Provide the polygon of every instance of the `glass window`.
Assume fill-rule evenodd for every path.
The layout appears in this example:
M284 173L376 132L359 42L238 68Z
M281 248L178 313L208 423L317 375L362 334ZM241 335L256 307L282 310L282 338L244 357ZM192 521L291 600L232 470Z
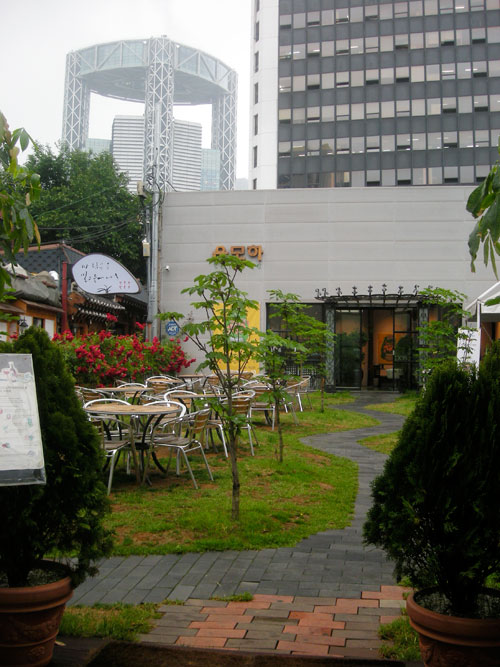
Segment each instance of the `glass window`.
M427 15L436 15L438 12L438 4L437 0L424 0L424 14Z
M416 133L412 135L412 149L415 150L425 150L426 148L426 138L427 138L425 133Z
M344 23L349 21L349 12L348 8L340 8L335 10L335 17L336 23Z
M408 2L404 1L406 2L399 2L395 3L394 8L394 17L396 18L407 17L408 15Z
M430 115L440 115L441 113L441 99L439 98L431 98L427 99L427 114Z
M470 43L470 30L468 29L460 29L456 31L456 42L458 46L467 45L471 44Z
M428 170L428 185L437 185L442 184L442 167L430 167Z
M423 33L411 33L410 36L410 48L413 49L420 49L424 47L424 37Z
M500 111L500 94L490 95L490 107L492 112L495 112Z
M254 124L253 122L254 130L254 135L257 135L258 133L258 114L255 114L254 117Z
M429 81L436 81L440 80L440 65L436 64L431 64L433 65L427 65L426 68L426 80Z
M440 6L440 12L441 14L452 13L454 8L454 0L440 0L439 4Z
M473 28L471 31L471 40L473 44L476 43L484 43L486 40L486 31L484 27L480 27L482 28Z
M320 153L320 140L318 139L311 140L313 139L307 141L307 155L312 156L319 155Z
M280 77L279 82L279 91L280 93L284 93L291 92L291 77Z
M330 122L334 121L335 109L336 108L332 105L326 105L328 106L323 106L321 109L321 118L323 122Z
M489 130L475 130L475 147L488 147L490 144Z
M351 6L350 11L349 19L351 23L356 22L362 22L363 20L363 8L361 7L352 7Z
M318 42L312 42L307 44L307 55L310 57L319 57L320 55L320 43Z
M338 40L336 43L336 54L348 54L349 52L349 41L347 40Z
M408 82L409 80L409 67L396 67L396 82Z
M334 154L334 140L335 139L332 138L328 139L323 139L321 143L321 155L325 156L329 156Z
M463 96L465 97L459 97L458 100L458 105L459 113L471 113L472 111L472 99L471 97L467 97Z
M496 43L500 42L500 27L488 27L487 29L488 41L490 43Z
M421 168L413 168L412 173L412 179L413 185L427 185L427 169L424 167Z
M410 101L408 100L400 100L396 102L396 114L398 117L403 116L409 116L410 112Z
M455 97L445 97L447 98L443 98L442 105L442 112L445 113L456 113L457 109L457 101Z
M474 111L488 111L488 96L486 95L482 95L478 96L474 96L473 101L474 107Z
M424 66L412 66L411 69L411 81L414 82L421 82L425 81L425 71Z
M439 33L437 32L429 32L425 33L425 44L426 48L435 48L439 46Z
M349 139L350 138L347 137L343 138L337 138L336 143L336 153L338 154L349 153L350 148L349 143Z
M395 136L393 135L383 135L381 139L382 143L382 151L385 152L393 152L395 149Z
M339 87L344 87L349 85L349 72L338 72L336 76L336 86Z
M334 44L336 44L332 41L326 41L321 43L321 52L322 56L326 57L333 56L334 54Z
M259 39L260 31L260 27L259 22L256 22L254 28L254 37L255 41L258 41Z
M334 86L335 81L335 77L334 73L327 73L322 75L322 88L325 89L333 88Z
M316 106L312 107L308 107L307 110L307 122L319 122L320 120L320 108L319 106Z
M462 12L469 11L469 4L468 0L456 0L455 5L455 12L459 13Z
M300 59L304 59L306 55L306 45L304 44L295 44L293 48L293 59L295 60Z
M355 171L351 173L352 177L352 187L363 187L364 185L365 179L365 175L363 171Z
M473 140L473 132L471 131L460 131L459 134L459 142L460 148L473 148L474 145Z
M293 110L293 123L296 124L303 124L305 121L305 108L297 108Z
M426 112L425 105L425 100L423 99L415 99L417 100L412 100L412 115L415 116L424 116Z
M458 167L456 166L445 166L444 169L444 182L447 183L458 183Z
M285 14L280 16L280 27L285 28L291 28L292 24L292 18L291 14Z
M472 68L470 63L464 62L460 62L458 63L457 64L457 78L462 79L466 79L471 78Z
M303 74L298 76L294 76L293 79L293 90L294 92L299 91L305 91L306 78Z
M394 117L394 102L393 100L385 102L382 102L381 107L381 109L382 117L386 118L390 118Z
M366 104L366 117L369 118L376 118L380 117L380 106L379 102L370 102Z
M278 145L278 157L282 158L291 156L291 142L279 142Z
M367 170L366 175L366 185L369 186L376 186L380 185L380 171L378 170Z
M382 4L379 8L379 16L381 20L385 20L392 19L393 17L393 8L392 4Z
M370 5L365 7L365 20L377 20L379 15L379 9L377 5Z
M364 40L362 39L352 39L350 43L350 47L352 55L362 54L364 50Z
M363 137L352 137L351 142L351 149L352 153L364 153L365 149L365 138Z
M410 150L411 148L411 139L410 134L405 133L403 134L398 134L396 138L396 149L399 150Z
M303 140L296 140L298 141L293 141L292 148L293 153L293 157L304 157L305 155L305 141Z
M445 64L441 64L441 77L443 80L450 79L455 79L456 77L456 68L455 63L449 63Z
M319 89L320 87L320 74L309 74L307 77L307 89L310 90L315 89Z
M479 78L486 77L487 75L487 69L486 62L484 61L477 61L472 63L472 74L474 78Z
M362 71L352 71L350 74L351 82L351 86L363 86L364 84L364 72Z
M458 136L456 131L444 131L443 134L443 148L454 148L458 147Z
M305 13L297 13L293 15L293 26L295 29L299 28L303 28L305 27L305 23L306 17Z
M370 52L375 52L379 50L379 38L377 37L368 37L366 38L365 39L365 50L367 53Z
M440 36L440 41L442 46L453 45L455 44L455 34L453 30L449 30L447 31L441 31Z
M254 145L253 150L253 167L256 168L257 166L258 151L258 147Z
M474 181L474 167L472 166L463 166L465 167L460 167L460 182L463 183L467 183L472 184Z
M366 139L366 151L369 152L376 152L380 151L380 137L375 135L376 136L367 136Z
M369 85L374 84L378 84L380 80L380 74L378 69L369 69L367 70L366 71L366 84Z
M392 51L394 47L393 46L393 36L381 36L380 41L380 50L381 52L385 52Z
M397 172L397 184L400 185L411 185L411 169L407 168L408 169L398 169Z
M395 185L395 170L391 169L392 170L383 170L382 173L382 185L386 187Z
M484 8L484 0L470 0L470 10L473 11L483 10Z
M321 19L322 25L333 25L334 23L334 10L323 10L321 13Z
M396 145L396 137L392 134L384 134L382 137L382 153L391 153L395 151Z
M254 72L258 72L259 68L259 53L258 51L254 53ZM280 56L281 58L281 55Z
M281 123L290 123L291 119L291 109L280 109L278 113L279 121Z
M314 11L312 12L308 12L307 15L307 26L313 26L320 25L320 12L318 11Z
M351 118L352 120L363 119L364 117L364 103L361 103L357 104L352 104L351 107Z
M394 69L392 68L383 68L381 71L381 83L384 84L389 84L394 83Z
M255 83L254 86L254 104L258 103L258 83Z
M427 143L428 149L441 149L442 147L442 139L440 131L435 133L429 133L427 139Z
M488 64L488 73L490 77L496 77L500 76L500 60L490 60Z
M336 106L336 116L337 120L342 120L349 119L349 114L350 110L349 108L349 104L342 104Z
M400 35L395 35L395 48L398 49L408 49L409 45L409 35L407 34L398 34Z
M422 0L412 0L409 5L410 11L410 17L421 16L423 16L423 9Z

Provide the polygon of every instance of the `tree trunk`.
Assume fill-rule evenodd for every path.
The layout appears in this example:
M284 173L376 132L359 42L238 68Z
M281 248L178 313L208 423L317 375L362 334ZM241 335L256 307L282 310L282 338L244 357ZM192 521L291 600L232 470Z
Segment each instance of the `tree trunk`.
M277 399L275 402L276 426L277 426L279 443L279 452L278 459L279 463L283 463L283 448L284 450L283 435L282 428L280 418L280 403Z
M233 521L239 521L240 490L239 472L237 462L237 433L231 423L229 431L228 450L231 467L232 479L232 502L231 517Z

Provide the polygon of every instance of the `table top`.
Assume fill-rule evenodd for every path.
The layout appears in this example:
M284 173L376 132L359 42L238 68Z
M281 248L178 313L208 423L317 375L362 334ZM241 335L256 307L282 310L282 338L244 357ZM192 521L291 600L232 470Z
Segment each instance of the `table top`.
M135 416L146 415L155 415L177 413L179 409L178 406L159 403L144 404L140 405L130 404L97 402L89 406L83 406L86 412L98 414L129 415Z
M137 386L138 387L130 386L123 386L119 386L111 387L100 387L96 390L106 394L132 394L141 393L147 391L148 389L147 387Z

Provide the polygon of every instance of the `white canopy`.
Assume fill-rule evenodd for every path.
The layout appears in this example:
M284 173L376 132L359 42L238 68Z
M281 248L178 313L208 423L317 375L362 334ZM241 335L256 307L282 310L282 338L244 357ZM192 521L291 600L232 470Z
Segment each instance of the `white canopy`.
M471 314L469 319L476 317L478 329L481 322L495 322L500 321L500 304L490 306L486 306L485 302L489 300L500 296L500 280L476 298L476 299L466 306L465 310L469 311Z

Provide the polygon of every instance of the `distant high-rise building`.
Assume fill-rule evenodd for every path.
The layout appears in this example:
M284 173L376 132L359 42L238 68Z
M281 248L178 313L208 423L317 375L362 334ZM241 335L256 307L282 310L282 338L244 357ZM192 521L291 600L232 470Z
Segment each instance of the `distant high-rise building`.
M144 180L143 170L144 158L144 120L143 116L116 116L113 121L112 130L112 155L120 171L125 172L129 178L128 190L132 193L137 193L137 182Z
M201 124L177 119L174 119L173 126L174 131L173 146L173 154L172 185L173 189L179 191L200 190L201 166L201 160L202 128Z
M253 38L250 167L251 188L267 188L471 184L481 181L498 156L496 149L500 132L500 0L253 0Z
M87 151L97 154L104 152L111 152L111 141L108 139L91 138L87 138L85 147Z
M140 40L124 40L92 46L67 54L66 69L62 140L71 150L85 147L88 134L91 98L91 93L145 104L145 112L143 121L144 153L144 171L148 171L153 164L157 164L156 177L160 187L167 188L173 179L173 110L175 105L191 105L210 104L212 108L212 126L211 147L220 150L220 177L221 189L232 189L234 184L236 135L236 102L237 74L223 63L204 52L172 41L165 36Z
M220 190L220 152L216 149L202 149L201 156L201 170L200 189L205 191L212 190Z

